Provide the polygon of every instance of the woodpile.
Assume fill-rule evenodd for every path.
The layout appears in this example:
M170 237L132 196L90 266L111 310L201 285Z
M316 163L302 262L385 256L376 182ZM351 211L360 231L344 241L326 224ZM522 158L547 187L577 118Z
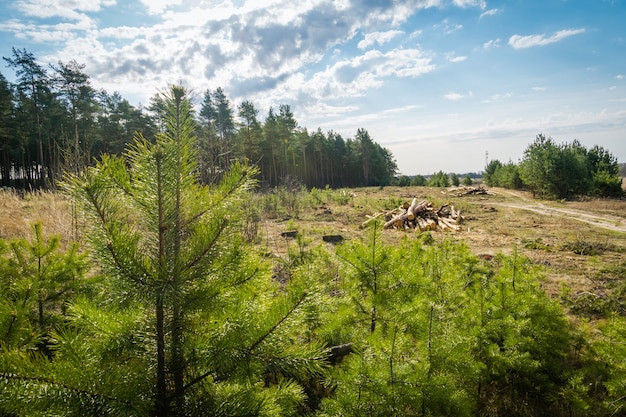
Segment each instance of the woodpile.
M433 208L432 202L425 200L419 201L415 197L410 204L406 202L399 208L389 211L384 211L368 217L366 221L361 224L361 228L363 228L373 221L380 218L385 218L384 229L392 228L404 230L410 230L412 229L421 231L436 230L449 230L460 231L464 218L461 214L460 210L456 210L453 205L445 204L438 209Z
M461 186L449 188L445 191L441 192L448 195L453 195L459 197L470 195L495 195L490 192L481 185L476 187L468 186Z

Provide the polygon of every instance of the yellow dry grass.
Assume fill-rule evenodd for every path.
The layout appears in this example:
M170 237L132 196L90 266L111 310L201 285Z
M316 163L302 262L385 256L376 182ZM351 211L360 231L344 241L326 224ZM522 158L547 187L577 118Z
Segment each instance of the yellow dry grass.
M0 238L8 240L15 238L28 238L32 236L32 227L37 221L42 223L45 236L59 235L63 243L69 242L72 237L72 211L70 202L63 194L52 192L38 191L21 193L11 190L2 190L0 194Z
M607 269L626 266L626 231L610 230L609 226L620 228L626 226L626 200L590 200L574 202L545 202L535 200L527 193L496 189L494 195L476 195L460 197L444 194L441 189L425 187L375 187L346 190L350 197L346 202L338 203L330 201L302 206L297 213L277 218L263 218L257 222L257 242L267 253L283 258L299 244L312 248L318 245L331 245L322 242L322 235L339 234L348 240L361 238L365 232L359 227L366 217L382 210L395 208L403 201L411 201L412 197L431 200L434 205L453 204L462 211L466 219L460 232L431 232L436 240L450 238L465 242L476 255L494 255L500 252L510 254L514 249L535 263L545 267L546 280L544 286L549 293L556 295L566 287L573 293L589 291L601 293L605 284L603 275ZM32 192L21 195L11 191L0 191L0 238L7 239L32 236L32 224L41 220L46 235L59 235L66 244L72 237L72 204L65 195L49 192ZM383 238L386 243L393 244L404 237L418 238L419 231L384 230ZM300 242L280 237L282 232L296 229L305 237ZM571 213L588 214L601 221L591 224ZM596 254L578 254L573 252L577 247L599 249Z
M603 274L606 269L626 264L626 228L622 231L611 230L607 227L626 227L626 201L614 200L592 200L577 202L549 202L533 200L529 193L495 189L495 195L450 196L438 188L420 187L395 187L351 189L353 197L349 205L325 204L328 210L323 213L316 207L302 210L295 219L264 219L260 226L261 244L276 256L286 256L288 249L298 245L295 241L279 237L281 232L297 229L306 237L306 243L311 246L321 243L322 234L340 234L347 239L358 239L365 232L358 227L369 216L380 210L394 208L403 201L410 201L414 197L431 200L436 207L445 204L453 204L467 217L460 232L432 231L432 236L437 240L450 238L465 242L475 255L511 254L515 249L534 263L544 267L545 277L544 287L551 295L557 295L565 289L574 294L589 291L601 294L604 290ZM390 245L406 236L416 239L420 232L395 230L384 230L383 240ZM594 249L599 253L578 254L573 251L578 247ZM590 215L595 224L582 215Z

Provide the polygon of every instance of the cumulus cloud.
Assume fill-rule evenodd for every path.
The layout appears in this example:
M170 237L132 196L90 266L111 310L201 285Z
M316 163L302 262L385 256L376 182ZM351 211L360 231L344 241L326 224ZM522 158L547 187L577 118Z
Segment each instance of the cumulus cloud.
M528 35L524 36L515 34L509 38L509 45L516 49L528 48L538 46L543 46L558 42L569 37L586 32L584 28L580 28L578 29L568 29L559 31L550 36L546 36L546 34Z
M622 80L626 78L626 76L623 75L623 74L619 74L615 76L616 79L621 80Z
M150 14L159 14L164 12L164 11L172 6L176 6L181 4L183 0L140 0L142 4L146 7Z
M320 94L316 91L321 91L321 97L328 92L332 91L340 96L361 95L369 89L380 87L385 77L416 77L436 69L430 58L425 56L419 49L396 49L385 53L372 50L366 52L362 55L341 61L314 76L306 85L311 87L311 94Z
M501 42L499 38L498 38L494 40L490 40L484 43L483 46L484 49L490 49L499 47Z
M15 3L16 9L29 16L42 18L57 17L72 19L76 18L82 12L96 12L107 6L112 6L116 4L116 0L22 0Z
M363 40L358 43L357 47L360 49L366 49L371 46L375 44L381 45L389 41L395 37L400 35L405 32L398 30L391 30L384 32L376 32L368 33L365 35Z

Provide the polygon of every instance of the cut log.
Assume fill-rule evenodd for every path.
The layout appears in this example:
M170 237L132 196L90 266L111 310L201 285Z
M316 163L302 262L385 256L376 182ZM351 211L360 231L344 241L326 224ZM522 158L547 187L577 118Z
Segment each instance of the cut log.
M408 218L408 213L404 213L394 217L390 220L384 224L384 228L389 228L395 225L397 226L395 227L402 227L402 225Z
M422 211L426 209L431 203L425 200L424 200L419 203L418 203L410 209L411 212L416 216Z
M461 229L462 228L451 220L444 217L438 219L439 222L449 228L456 231L460 231Z
M342 345L333 346L328 349L329 351L328 359L331 364L336 364L342 360L346 356L354 352L353 346L350 342Z
M339 244L343 242L344 240L343 236L339 235L324 235L322 238L324 242L335 244Z
M366 216L367 218L367 220L362 223L361 222L360 228L364 228L368 226L369 224L385 214L384 212L379 212L372 216Z
M426 219L420 218L422 217L417 217L416 220L416 222L418 226L420 231L425 231L430 230L430 226Z

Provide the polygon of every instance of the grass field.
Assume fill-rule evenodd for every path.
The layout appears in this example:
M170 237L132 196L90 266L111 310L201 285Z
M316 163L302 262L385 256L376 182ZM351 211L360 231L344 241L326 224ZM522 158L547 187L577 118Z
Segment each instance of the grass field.
M432 201L435 207L445 204L452 204L463 212L465 219L462 230L458 232L429 231L434 239L455 239L465 242L477 256L494 255L500 252L510 254L515 250L546 269L544 287L553 297L566 293L574 299L580 295L604 296L616 280L623 280L626 267L626 200L588 200L568 202L550 202L534 200L529 193L492 188L489 195L457 196L445 194L443 189L424 187L385 187L336 190L314 190L310 192L294 190L255 195L250 203L252 209L247 232L255 243L279 260L287 257L296 244L310 249L319 245L331 249L330 244L322 242L322 236L329 234L340 234L346 239L360 239L365 232L359 226L371 215L383 210L390 210L415 197ZM11 191L2 191L0 195L0 238L30 237L32 224L41 220L46 235L60 235L64 244L81 235L73 223L71 202L63 195L50 192L34 192L21 195ZM423 238L418 231L389 230L383 231L383 239L391 245L406 235L411 239ZM297 230L302 238L298 241L281 237L281 232Z
M297 230L305 237L305 241L310 247L321 243L324 234L340 234L347 239L358 239L365 232L358 227L370 215L382 210L392 209L414 197L431 200L436 207L445 204L452 204L463 212L465 219L461 232L430 232L435 239L455 239L465 242L476 255L494 255L500 252L509 254L516 250L534 262L545 267L545 289L554 297L566 290L571 296L590 293L603 296L610 281L624 277L619 275L626 267L626 200L591 200L571 202L549 202L534 200L529 193L499 189L490 190L491 194L457 197L444 194L440 188L418 187L357 188L338 192L348 196L345 200L333 198L333 193L328 193L313 204L282 213L275 218L261 217L259 232L261 242L277 256L284 257L293 241L282 238L280 233L290 230ZM419 238L419 231L384 230L383 237L390 244L408 234L410 238Z

